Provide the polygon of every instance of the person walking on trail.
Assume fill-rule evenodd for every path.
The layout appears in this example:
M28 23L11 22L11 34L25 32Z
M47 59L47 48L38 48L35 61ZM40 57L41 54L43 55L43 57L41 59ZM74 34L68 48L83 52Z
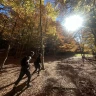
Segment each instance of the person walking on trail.
M18 78L15 83L14 88L16 87L21 80L24 75L26 74L28 78L27 83L27 87L31 86L30 85L30 83L29 85L31 77L30 73L29 68L30 70L30 63L29 65L31 58L32 60L32 58L34 54L34 52L32 50L31 53L27 56L24 57L21 61L21 69L20 74Z
M86 58L85 57L85 53L84 55L83 53L82 58L83 64Z
M34 63L35 69L34 74L37 70L38 74L38 76L40 72L40 68L41 58L42 54L39 53Z

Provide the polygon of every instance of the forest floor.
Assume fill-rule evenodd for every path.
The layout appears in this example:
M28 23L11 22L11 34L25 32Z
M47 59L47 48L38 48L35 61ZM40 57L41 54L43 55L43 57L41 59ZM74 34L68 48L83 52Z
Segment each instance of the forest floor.
M41 70L39 77L37 73L33 74L31 78L31 82L32 86L31 85L28 89L26 85L26 81L27 79L25 75L23 79L22 79L16 88L15 91L13 89L14 83L18 77L20 72L20 64L15 63L17 62L12 63L10 62L6 64L0 73L0 96L96 96L96 67L95 63L96 61L90 60L86 60L83 65L83 63L81 58L72 56L73 57L67 58L63 58L63 57L58 59L50 57L50 58L46 60L44 66L45 66L45 70ZM33 73L34 69L33 62L30 70L31 74Z

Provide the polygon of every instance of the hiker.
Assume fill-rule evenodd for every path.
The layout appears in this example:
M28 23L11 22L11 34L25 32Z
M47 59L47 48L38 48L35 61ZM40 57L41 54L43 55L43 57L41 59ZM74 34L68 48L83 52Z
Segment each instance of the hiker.
M39 53L34 63L35 69L34 73L35 72L37 71L39 76L40 69L41 57L42 55Z
M15 83L14 87L16 87L21 80L24 75L26 74L28 78L27 83L27 87L31 86L30 85L30 83L29 85L31 77L30 73L29 68L30 70L30 64L29 63L32 58L34 54L34 52L32 50L31 53L29 55L24 57L21 61L21 69L20 74L18 78Z
M86 59L84 54L83 53L82 58L83 64L85 60Z

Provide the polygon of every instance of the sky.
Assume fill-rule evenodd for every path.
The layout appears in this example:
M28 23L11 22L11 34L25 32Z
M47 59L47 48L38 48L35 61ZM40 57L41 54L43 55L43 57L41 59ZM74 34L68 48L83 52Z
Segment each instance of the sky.
M45 6L47 2L51 0L44 0L44 2Z
M10 8L6 7L5 9L5 6L2 4L0 4L0 13L1 13L8 16L9 18L9 14Z
M56 0L44 0L44 4L46 5L46 3L51 2L51 3L55 1Z

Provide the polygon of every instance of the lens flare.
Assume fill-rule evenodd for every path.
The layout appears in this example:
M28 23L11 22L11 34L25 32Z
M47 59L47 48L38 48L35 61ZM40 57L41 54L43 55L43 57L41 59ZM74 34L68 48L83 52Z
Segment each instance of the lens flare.
M81 27L82 27L83 21L82 17L81 17L77 15L73 15L75 16L71 16L67 18L66 17L64 24L63 24L65 28L69 31L75 31Z

